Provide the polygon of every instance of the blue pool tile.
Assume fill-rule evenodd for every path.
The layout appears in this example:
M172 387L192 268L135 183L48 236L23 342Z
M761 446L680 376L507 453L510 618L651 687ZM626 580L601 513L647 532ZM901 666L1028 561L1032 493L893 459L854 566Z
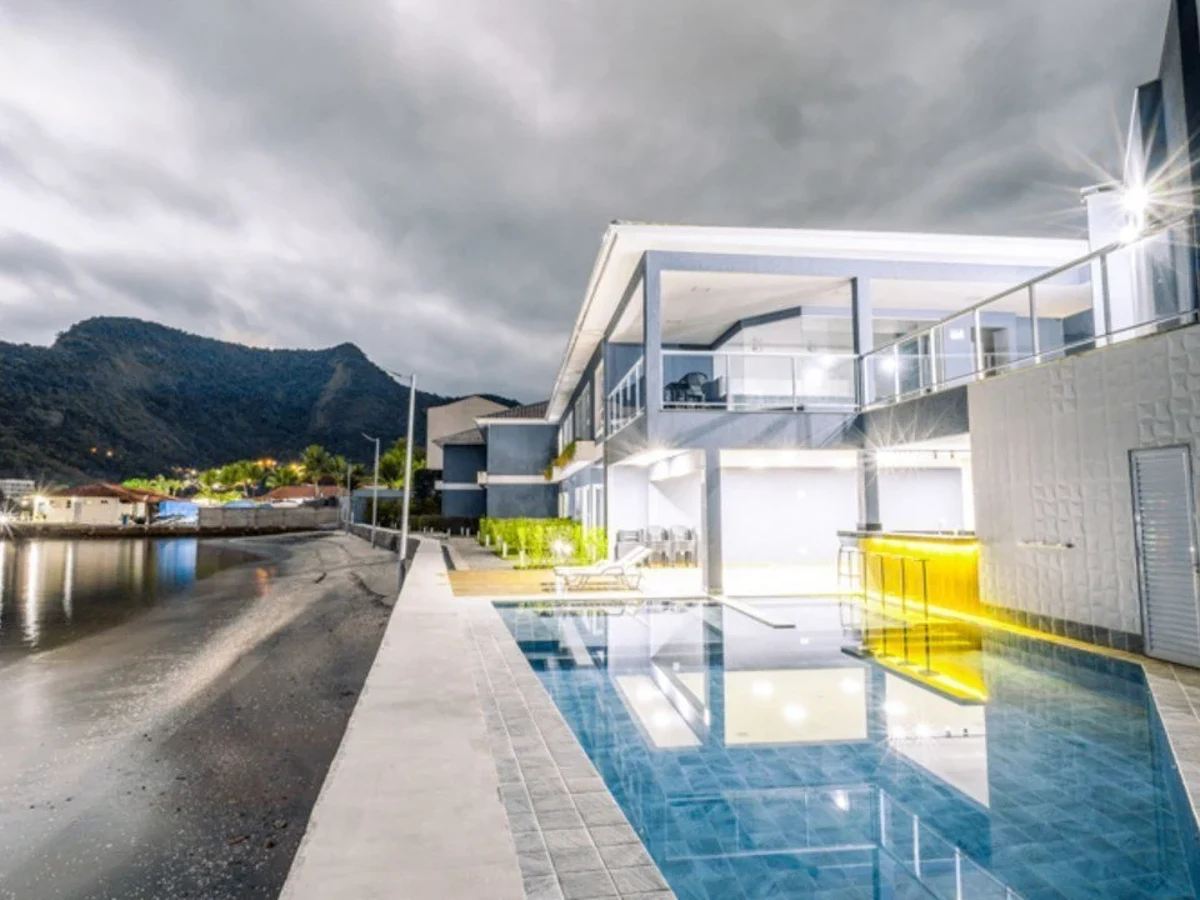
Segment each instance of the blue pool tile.
M951 899L956 851L978 884L1007 886L1025 900L1195 900L1200 840L1139 667L1012 635L981 633L978 648L958 661L979 669L989 697L976 718L931 688L840 653L839 634L821 634L822 610L808 606L796 615L814 617L803 631L829 652L815 653L791 636L724 619L738 614L716 607L600 619L584 631L595 665L567 666L576 656L559 637L569 611L541 617L512 605L501 614L524 651L544 663L539 676L675 892L683 900L786 898L906 900ZM898 703L918 710L927 733L917 741L888 731ZM697 700L709 720L689 740L673 710L695 713ZM975 722L970 744L942 735L939 719ZM665 671L688 685L688 707L670 690L657 694ZM641 678L641 699L617 685L622 675ZM741 744L726 744L726 720L738 716ZM846 673L861 674L844 695L839 685ZM919 875L913 861L915 830L922 860Z

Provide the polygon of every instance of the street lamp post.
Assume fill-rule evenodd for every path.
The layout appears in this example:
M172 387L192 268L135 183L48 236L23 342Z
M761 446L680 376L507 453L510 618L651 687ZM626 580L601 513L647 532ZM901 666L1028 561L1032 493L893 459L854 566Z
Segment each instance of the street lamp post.
M417 373L412 373L407 376L388 370L390 375L399 378L407 378L409 382L409 400L407 417L405 473L400 543L398 549L397 590L402 589L406 573L406 562L409 533L410 505L412 486L413 443L415 435L415 417L417 386Z
M352 531L353 519L353 502L352 483L351 478L353 466L348 461L346 476L346 530L348 534Z
M378 489L380 458L380 438L368 436L364 432L363 437L369 441L373 441L375 446L374 469L372 491L372 512L371 535L371 545L373 549L376 545L377 516L378 498Z

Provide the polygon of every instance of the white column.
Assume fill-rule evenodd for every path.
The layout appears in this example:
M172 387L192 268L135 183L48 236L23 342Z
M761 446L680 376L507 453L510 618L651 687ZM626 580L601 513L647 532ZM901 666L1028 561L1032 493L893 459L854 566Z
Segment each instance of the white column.
M875 450L862 449L858 453L857 475L858 479L858 530L881 530L881 522L877 456Z
M703 535L699 546L700 564L703 590L709 594L723 594L722 516L720 451L715 449L704 450L704 465L701 500L702 506Z
M975 512L975 501L973 487L973 469L971 459L967 458L963 463L961 472L962 478L963 530L974 532L976 527Z

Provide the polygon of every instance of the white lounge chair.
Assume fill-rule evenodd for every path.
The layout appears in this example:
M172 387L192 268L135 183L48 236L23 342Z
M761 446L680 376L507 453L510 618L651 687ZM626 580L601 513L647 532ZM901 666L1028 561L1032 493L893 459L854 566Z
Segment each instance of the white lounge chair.
M648 547L635 547L616 561L603 560L588 566L561 566L554 569L557 590L560 594L565 590L577 590L604 585L612 585L625 590L637 590L640 586L642 575L638 567L642 563L652 554Z

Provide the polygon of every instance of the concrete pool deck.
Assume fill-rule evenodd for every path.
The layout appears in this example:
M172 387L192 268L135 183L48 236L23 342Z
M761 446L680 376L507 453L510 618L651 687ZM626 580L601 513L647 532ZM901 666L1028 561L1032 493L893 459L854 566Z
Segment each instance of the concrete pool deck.
M282 894L283 900L326 900L331 897L449 900L472 897L500 900L600 900L606 898L669 900L673 897L642 844L488 600L453 596L439 543L423 539L339 751L328 774Z
M324 785L283 892L283 900L321 900L333 896L443 900L478 896L504 900L671 900L674 895L492 605L489 597L454 596L439 543L423 539L363 692ZM1194 813L1200 792L1200 671L991 621L989 626L1142 665Z

